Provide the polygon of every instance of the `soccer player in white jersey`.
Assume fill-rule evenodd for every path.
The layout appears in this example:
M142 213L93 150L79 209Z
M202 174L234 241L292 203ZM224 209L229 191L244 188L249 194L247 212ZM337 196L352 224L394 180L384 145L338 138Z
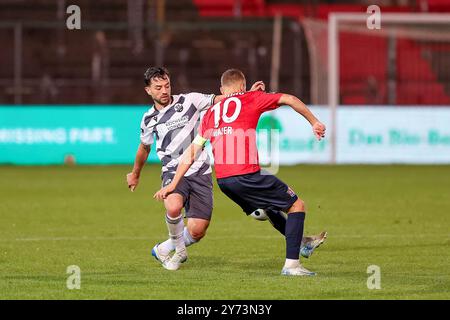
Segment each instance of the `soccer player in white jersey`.
M178 165L178 159L193 140L196 135L200 117L200 113L221 100L224 96L207 95L199 93L172 95L169 72L165 68L151 67L145 73L144 77L146 93L153 99L154 104L144 115L141 122L140 144L138 148L132 172L127 175L127 182L130 189L134 191L138 184L141 171L148 157L155 135L157 152L162 164L162 181L163 187L171 182ZM197 242L204 237L211 218L213 203L211 169L209 158L205 151L194 164L177 190L164 201L166 212L166 221L169 232L169 239L153 247L152 254L168 270L177 270L180 263L187 259L186 247ZM252 90L264 89L264 84L260 81L252 85ZM184 207L187 219L187 227L185 227L181 211ZM178 263L169 263L170 253L175 250L172 260Z
M145 72L144 78L146 92L153 99L154 104L144 115L141 122L140 144L138 148L132 172L126 175L128 186L133 192L138 185L141 171L147 159L155 136L157 154L162 164L162 185L166 186L172 181L184 150L191 144L197 134L197 129L200 122L200 114L211 106L222 100L224 96L211 94L191 93L175 95L171 94L170 76L166 68L152 67ZM213 202L211 168L208 155L205 150L193 164L173 193L164 200L166 211L166 221L169 232L169 239L154 246L151 253L167 270L177 270L182 262L187 259L186 247L195 243L204 237L211 219ZM323 240L323 236L306 238L306 249L309 255ZM258 81L252 86L251 91L264 89L264 82ZM185 227L181 211L184 207L188 225ZM174 256L170 257L170 253L175 250Z

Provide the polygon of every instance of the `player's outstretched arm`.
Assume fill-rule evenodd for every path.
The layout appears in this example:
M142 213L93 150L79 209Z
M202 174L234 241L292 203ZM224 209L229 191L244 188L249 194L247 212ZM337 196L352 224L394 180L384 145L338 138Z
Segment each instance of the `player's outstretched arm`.
M137 151L132 172L128 173L126 179L127 177L127 182L128 186L133 193L134 191L137 186L138 185L141 171L145 164L148 158L150 151L150 145L146 145L142 143L140 143L140 144Z
M203 145L198 144L194 142L186 150L181 157L181 161L178 165L177 171L171 183L165 187L161 188L153 197L157 200L162 200L166 198L170 193L174 191L176 187L182 178L187 172L193 163L198 157L203 149Z
M287 94L283 94L278 101L278 105L288 105L298 113L302 115L312 126L313 132L317 139L320 140L324 138L326 129L325 125L320 122L303 102L295 96Z

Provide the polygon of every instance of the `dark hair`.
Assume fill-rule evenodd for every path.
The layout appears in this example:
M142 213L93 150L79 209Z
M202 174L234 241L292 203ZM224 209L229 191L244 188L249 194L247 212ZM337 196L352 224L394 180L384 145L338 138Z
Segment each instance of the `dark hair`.
M170 75L167 69L163 67L149 67L144 74L144 81L146 85L146 86L150 85L152 79L158 78L163 79L170 77Z

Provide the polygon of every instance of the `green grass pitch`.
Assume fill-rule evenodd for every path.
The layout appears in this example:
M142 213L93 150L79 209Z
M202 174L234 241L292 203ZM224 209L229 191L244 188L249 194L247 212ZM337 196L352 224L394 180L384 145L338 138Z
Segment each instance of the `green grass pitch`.
M328 240L303 265L319 274L312 278L281 277L280 272L284 261L285 241L268 222L260 222L247 217L215 187L215 204L212 223L206 237L199 243L189 248L189 259L177 272L164 270L149 253L153 245L167 237L162 205L151 198L160 185L160 166L149 165L144 169L138 190L131 194L126 185L125 176L132 166L66 167L0 167L0 299L450 299L450 166L319 166L305 165L281 168L278 176L290 185L307 203L306 234L328 230ZM77 264L81 270L81 290L69 290L66 286L66 267ZM381 269L381 290L367 289L367 267L375 264Z

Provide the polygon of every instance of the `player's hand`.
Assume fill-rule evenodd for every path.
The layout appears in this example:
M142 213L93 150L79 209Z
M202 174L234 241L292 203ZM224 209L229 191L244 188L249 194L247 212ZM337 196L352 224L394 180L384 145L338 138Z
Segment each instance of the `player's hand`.
M254 83L251 88L250 91L265 91L265 85L263 81L258 81Z
M313 132L314 134L319 141L323 138L325 137L325 133L326 129L325 125L318 121L312 126Z
M128 173L126 177L127 179L128 188L130 188L131 192L134 192L139 182L139 177L138 177L132 172L130 173Z
M162 188L159 191L154 194L153 198L157 200L162 201L167 198L167 196L175 190L175 188L172 183Z

